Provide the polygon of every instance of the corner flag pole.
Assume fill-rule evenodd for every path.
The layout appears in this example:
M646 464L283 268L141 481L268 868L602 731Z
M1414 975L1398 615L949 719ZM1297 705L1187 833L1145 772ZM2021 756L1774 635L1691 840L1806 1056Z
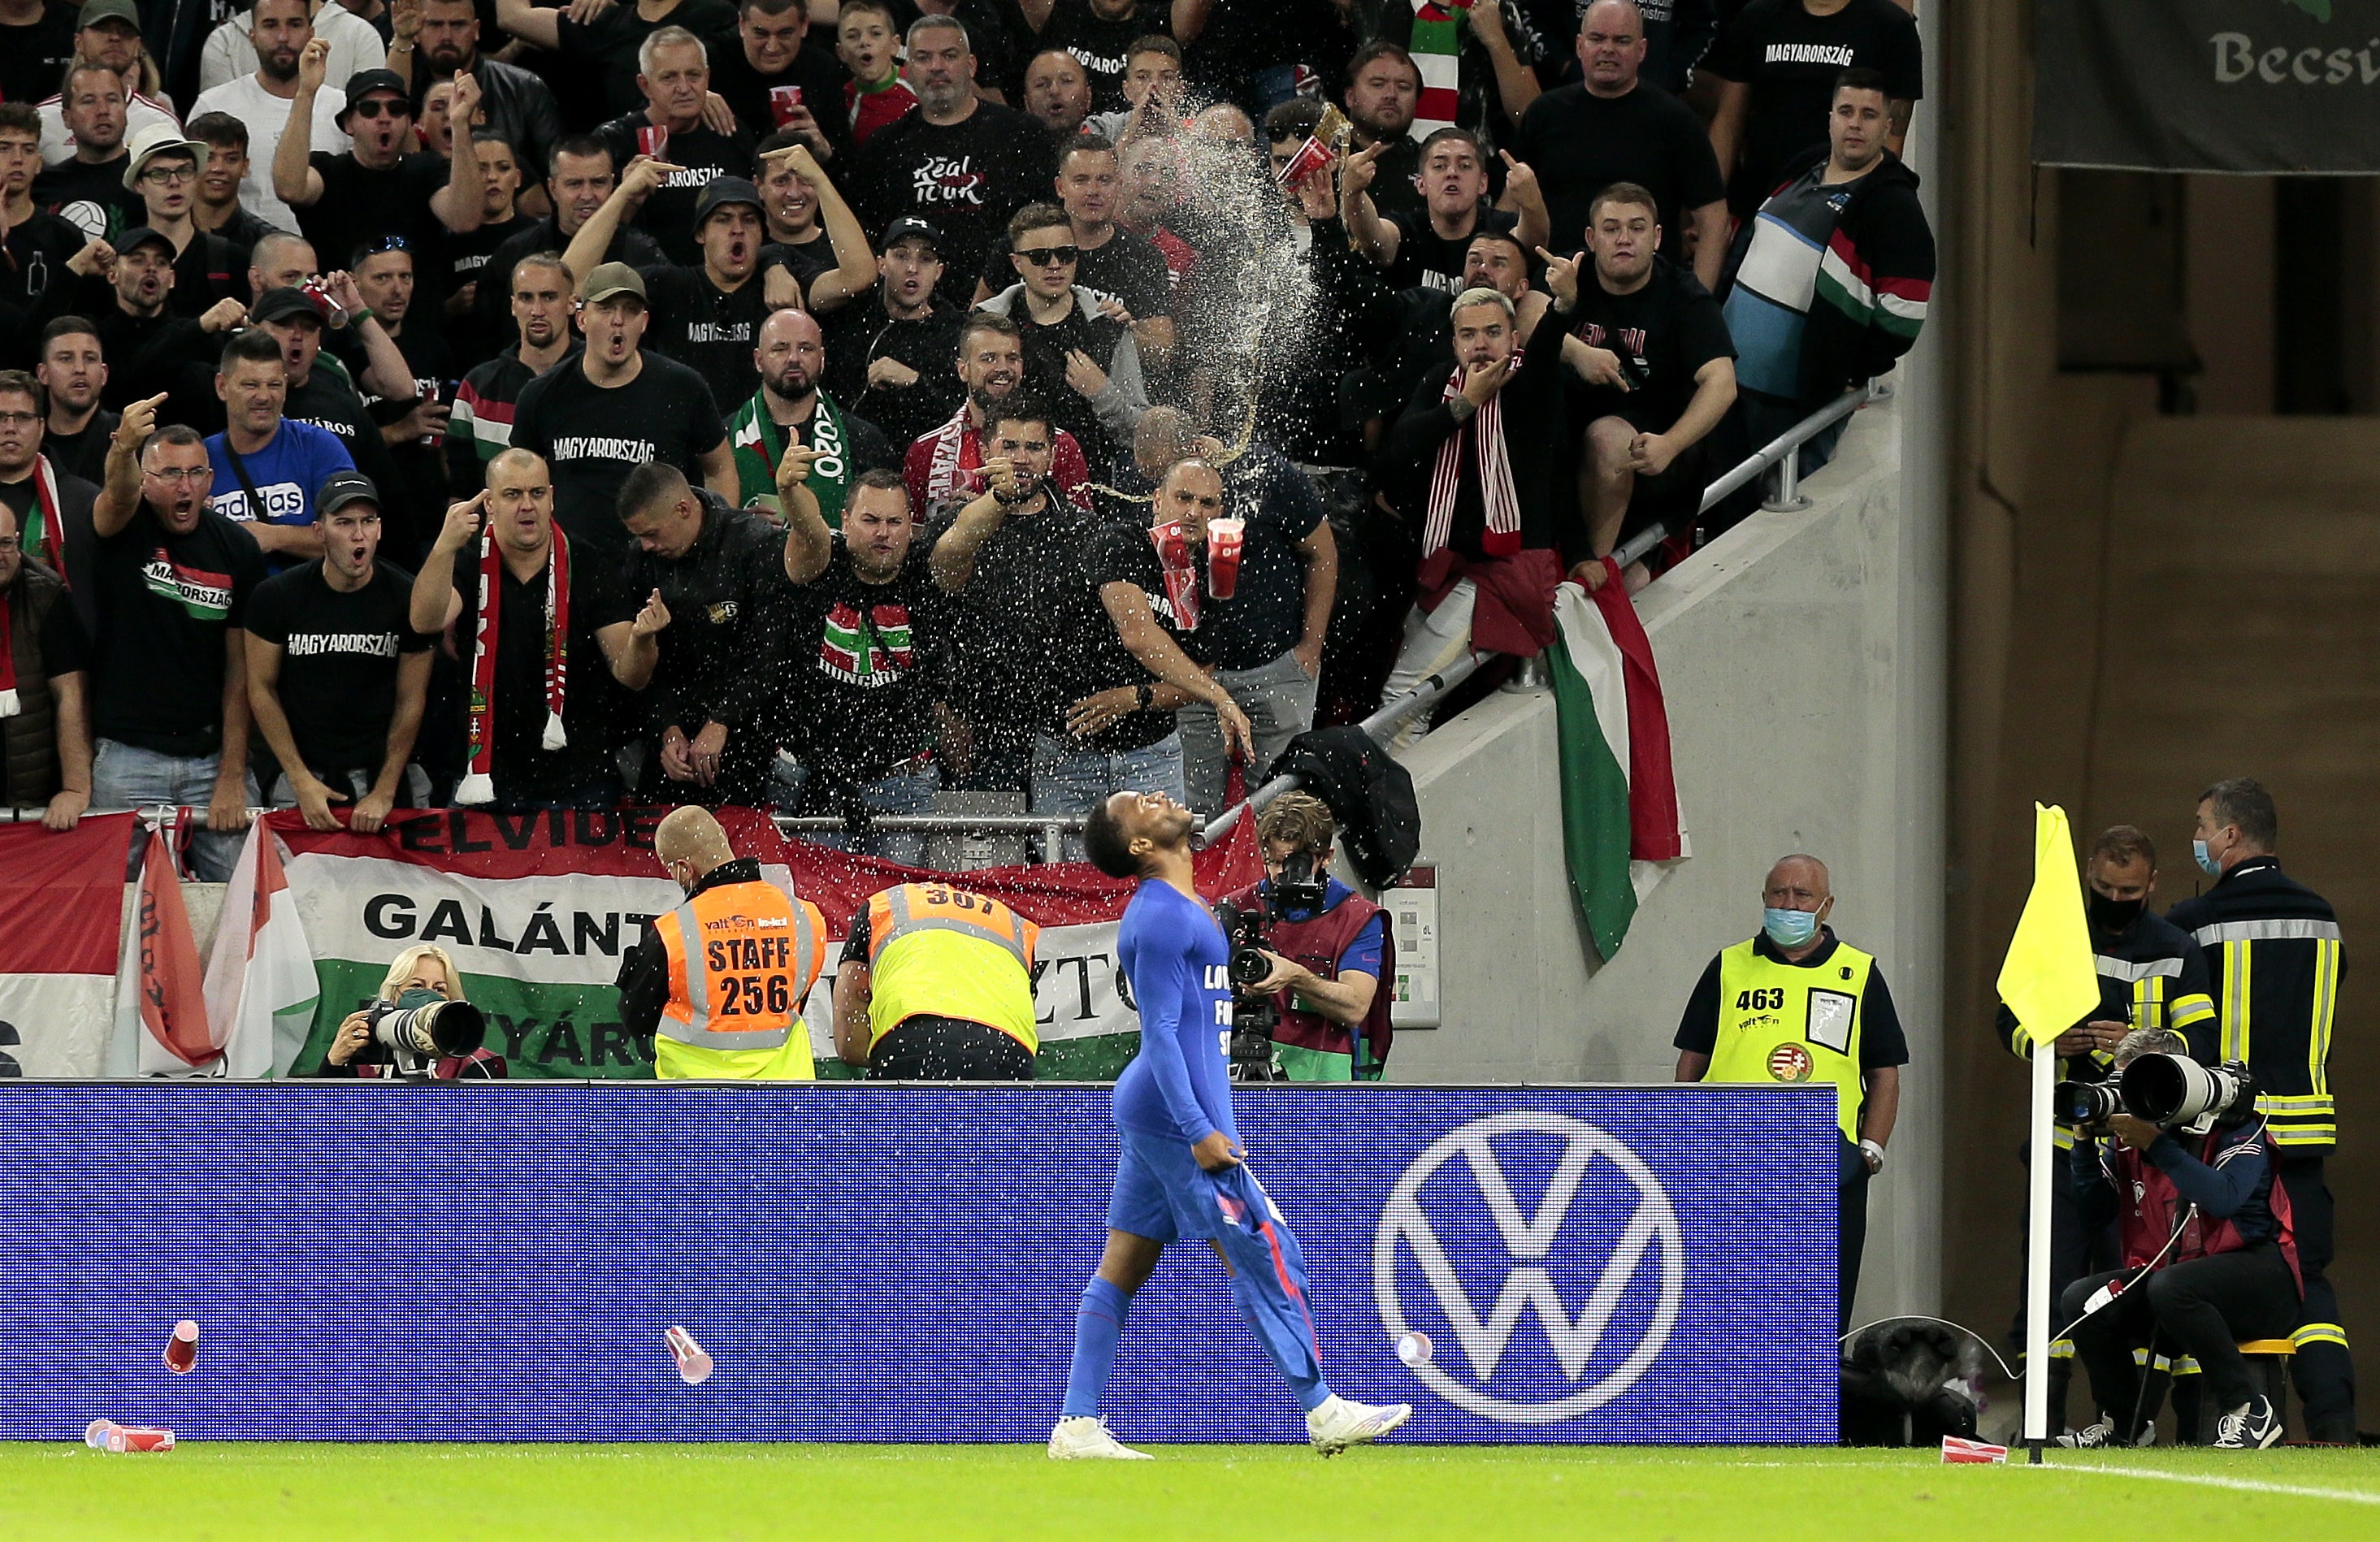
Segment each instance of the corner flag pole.
M2062 807L2036 805L2035 859L2033 884L1998 977L1998 990L2032 1050L2032 1076L2029 1115L2029 1196L2024 1434L2031 1463L2041 1463L2048 1438L2049 1303L2052 1189L2058 1165L2052 1128L2056 1039L2098 1007L2099 988L2067 818Z

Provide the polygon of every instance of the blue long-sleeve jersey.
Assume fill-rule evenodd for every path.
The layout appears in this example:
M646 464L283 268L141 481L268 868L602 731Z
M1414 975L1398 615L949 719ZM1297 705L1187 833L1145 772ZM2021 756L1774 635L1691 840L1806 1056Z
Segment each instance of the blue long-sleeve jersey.
M1228 1075L1228 1040L1232 1011L1227 943L1220 927L1205 907L1164 881L1144 881L1126 908L1118 934L1119 957L1142 1020L1140 1049L1117 1082L1114 1108L1118 1123L1135 1132L1176 1137L1194 1145L1219 1129L1237 1141Z

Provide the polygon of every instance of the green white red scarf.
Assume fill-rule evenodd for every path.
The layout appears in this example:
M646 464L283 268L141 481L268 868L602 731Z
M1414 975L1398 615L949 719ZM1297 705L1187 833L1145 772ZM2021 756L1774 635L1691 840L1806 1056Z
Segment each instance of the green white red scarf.
M1461 23L1470 8L1471 0L1412 0L1415 15L1408 49L1421 77L1421 90L1410 137L1418 141L1438 129L1454 126L1457 110Z
M744 507L759 507L783 517L776 485L777 465L787 441L787 431L776 423L766 404L764 386L742 406L730 425L730 440ZM819 502L822 517L830 529L838 529L855 474L844 415L826 391L819 390L808 431L808 443L814 454L807 484Z

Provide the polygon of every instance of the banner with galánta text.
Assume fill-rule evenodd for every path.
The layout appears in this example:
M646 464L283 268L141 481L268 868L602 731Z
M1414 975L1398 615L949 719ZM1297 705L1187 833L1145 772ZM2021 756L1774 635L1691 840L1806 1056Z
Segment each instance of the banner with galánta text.
M2272 174L2380 172L2380 0L2037 0L2034 50L2036 81L2034 158L2039 164L2069 166Z
M613 978L650 919L682 899L651 850L662 808L502 815L464 809L397 811L378 834L310 832L295 810L267 816L253 829L242 869L257 871L254 903L227 907L215 961L245 956L234 1040L273 1044L261 1075L306 1076L317 1072L340 1020L377 995L393 958L415 943L435 943L455 957L468 998L489 1015L487 1049L504 1056L515 1078L644 1079L652 1076L650 1040L640 1042L622 1025ZM1081 863L936 875L787 840L764 815L730 808L720 815L737 854L759 858L765 877L819 905L829 926L826 969L804 1009L821 1077L855 1075L833 1057L831 985L851 919L879 890L910 880L939 878L1000 899L1042 928L1034 973L1043 1078L1112 1078L1136 1050L1138 1021L1113 945L1130 888ZM1252 833L1241 832L1197 858L1201 891L1217 896L1261 876ZM235 920L251 917L246 936L233 938Z

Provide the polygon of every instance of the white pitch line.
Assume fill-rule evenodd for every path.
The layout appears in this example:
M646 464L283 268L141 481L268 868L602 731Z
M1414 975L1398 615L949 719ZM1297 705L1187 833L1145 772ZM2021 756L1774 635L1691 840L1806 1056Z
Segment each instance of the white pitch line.
M2056 1464L2039 1469L2062 1474L2096 1474L2192 1484L2248 1492L2375 1505L2380 1505L2380 1493L2341 1490L2220 1476L2115 1466Z

